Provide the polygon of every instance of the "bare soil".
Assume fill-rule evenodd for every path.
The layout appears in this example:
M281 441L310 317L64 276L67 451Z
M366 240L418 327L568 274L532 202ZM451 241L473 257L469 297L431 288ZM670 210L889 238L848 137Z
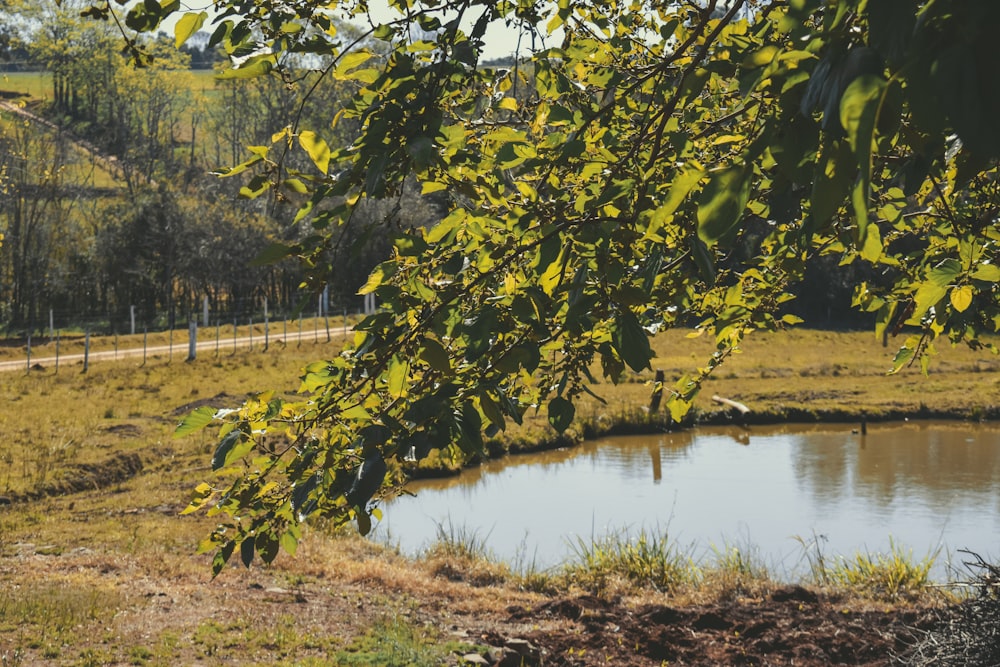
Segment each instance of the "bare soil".
M776 590L763 599L678 607L651 603L631 610L613 602L589 596L551 600L531 609L511 609L511 620L559 619L563 625L548 631L528 632L527 639L544 649L548 665L719 665L887 665L914 641L913 628L930 622L924 612L912 610L857 610L838 604L837 600L795 585Z
M100 664L158 664L137 661L128 647L162 645L168 636L174 643L164 664L267 664L329 660L331 647L343 646L389 615L435 631L439 641L454 640L481 647L477 664L571 666L608 665L635 667L662 665L889 665L914 642L918 633L932 628L941 611L904 607L880 608L797 586L781 587L760 598L730 600L705 604L682 604L661 596L607 599L585 594L539 595L506 585L477 587L435 576L426 564L412 562L354 537L304 542L304 551L284 564L289 569L261 568L228 570L215 580L208 578L208 561L196 556L199 568L151 562L147 557L95 552L83 547L63 552L46 545L8 544L0 561L0 590L15 598L23 588L45 582L59 591L77 587L113 595L111 609L84 621L75 639L53 658L44 641L24 642L16 632L0 632L0 656L18 656L19 664L80 664L75 657L100 653ZM267 634L291 618L300 634L323 639L289 646ZM205 626L221 628L217 640L204 639ZM467 664L458 651L447 657L446 664ZM152 508L167 517L173 508Z

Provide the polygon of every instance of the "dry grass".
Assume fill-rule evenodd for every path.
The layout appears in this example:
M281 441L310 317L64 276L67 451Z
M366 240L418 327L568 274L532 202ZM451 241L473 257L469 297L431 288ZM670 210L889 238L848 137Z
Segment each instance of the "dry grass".
M154 358L141 368L136 360L94 363L86 375L76 366L5 374L0 389L0 431L6 436L0 451L0 495L28 491L44 483L71 477L80 465L98 463L120 452L138 454L146 465L141 475L102 488L0 507L0 656L8 665L56 662L71 664L178 664L238 658L244 664L307 664L351 647L347 638L366 638L373 627L395 628L400 642L448 644L449 638L426 630L428 622L443 627L494 624L513 606L528 608L546 599L536 591L571 595L588 589L625 595L632 604L667 600L662 592L627 583L631 574L596 570L589 586L559 570L537 571L520 563L496 563L471 536L449 535L417 561L407 560L390 547L316 528L307 532L296 558L284 558L272 567L229 571L210 581L209 556L194 556L195 545L211 528L212 520L200 515L178 516L193 485L209 474L208 460L214 443L209 433L173 440L174 423L196 401L232 406L249 392L272 387L289 392L296 389L298 368L337 349L322 342L203 356L193 363ZM970 395L986 407L996 402L997 380L987 357L960 350L942 356L928 380L911 373L884 379L886 352L866 335L799 331L779 340L760 335L706 389L760 406L777 405L787 394L832 392L842 385L859 409L882 405L919 406L920 399L968 409ZM691 567L671 601L762 597L772 584L770 574L751 547L726 545L694 562L667 541L642 550L619 549L634 573L658 573L657 552ZM659 366L674 374L701 361L711 348L704 340L686 340L680 332L658 342ZM610 397L608 411L626 413L648 401L647 377L639 376L618 386L602 385ZM763 378L776 349L786 367L807 369ZM836 404L836 398L802 397L803 405ZM24 583L36 578L46 584L31 591Z

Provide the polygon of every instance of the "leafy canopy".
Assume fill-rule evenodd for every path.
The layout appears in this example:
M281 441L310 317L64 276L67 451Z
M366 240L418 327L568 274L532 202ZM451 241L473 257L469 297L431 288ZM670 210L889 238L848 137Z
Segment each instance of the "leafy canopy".
M475 454L484 440L532 410L544 410L555 429L565 429L574 418L574 399L593 389L595 368L609 381L651 366L650 334L680 324L695 324L717 339L717 351L704 367L678 379L666 396L670 414L680 421L703 380L751 331L795 322L780 309L809 263L826 254L874 267L878 283L856 285L856 306L877 313L876 334L908 332L894 365L926 361L938 337L979 345L978 336L1000 325L996 161L1000 153L1000 58L991 41L1000 16L996 0L836 0L657 2L642 0L389 0L393 19L370 18L362 1L216 0L211 37L239 64L222 76L249 77L280 70L287 54L308 54L331 77L354 85L356 94L344 109L330 109L330 123L356 121L362 133L350 146L327 143L330 127L288 127L229 172L255 171L246 193L306 193L295 222L310 230L302 242L269 253L303 257L315 285L324 280L323 256L333 229L349 220L361 199L393 197L408 176L449 202L449 213L431 229L400 232L393 256L377 267L361 292L375 292L383 308L357 326L353 341L339 356L307 367L298 401L262 394L233 412L195 412L179 430L222 422L213 468L231 470L232 485L199 485L188 511L204 508L226 520L204 543L218 573L238 549L243 563L295 549L300 521L314 515L369 528L372 502L389 482L387 462L423 458L434 448ZM497 23L521 31L523 44L543 44L504 69L479 66L487 29ZM179 2L137 4L125 19L133 29L152 30ZM178 45L210 20L207 14L188 12L175 25ZM310 168L296 172L283 167L289 151L308 154ZM343 38L336 27L348 19L365 19L368 29Z

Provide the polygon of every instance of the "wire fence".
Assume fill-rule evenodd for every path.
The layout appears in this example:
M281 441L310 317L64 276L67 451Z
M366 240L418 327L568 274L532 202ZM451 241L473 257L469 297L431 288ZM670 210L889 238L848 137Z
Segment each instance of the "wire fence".
M294 311L273 315L265 305L259 313L240 316L227 313L213 314L206 305L202 312L191 316L183 327L153 329L130 318L126 332L96 335L87 326L57 327L55 313L50 310L50 326L41 334L28 332L23 336L9 337L0 342L0 371L22 370L26 372L53 369L58 372L60 365L82 363L84 373L94 361L115 361L126 358L140 358L143 365L151 356L194 361L201 355L220 356L226 352L235 353L239 350L267 350L274 345L286 346L326 342L347 334L357 317L374 312L374 299L367 299L363 311L349 313L345 307L339 314L331 314L322 300L315 312L305 316Z

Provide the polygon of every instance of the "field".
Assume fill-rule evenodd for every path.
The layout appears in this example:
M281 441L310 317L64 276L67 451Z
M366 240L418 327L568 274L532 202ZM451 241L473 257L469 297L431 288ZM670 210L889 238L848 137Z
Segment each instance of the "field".
M931 627L936 608L950 599L923 586L920 563L899 552L858 566L868 579L848 571L817 573L807 581L781 582L744 551L719 553L715 562L691 564L651 536L647 545L593 544L588 560L541 573L490 560L472 536L450 535L413 561L392 548L314 524L295 558L283 557L273 566L227 571L212 581L208 555L195 555L195 546L214 524L205 516L178 516L193 486L210 477L211 434L172 438L173 425L195 404L234 405L250 392L269 388L294 392L299 368L312 360L337 353L337 343L306 336L303 342L201 354L192 364L167 357L94 363L85 375L77 364L6 373L0 386L0 433L0 644L1 664L294 664L417 665L458 664L463 655L513 656L541 649L548 665L632 665L729 663L742 654L762 663L828 664L835 654L845 664L883 664L918 627ZM711 420L713 393L746 402L761 420L787 417L856 419L936 413L970 417L993 415L1000 402L1000 366L991 354L959 348L942 350L928 378L909 368L896 377L883 374L891 355L869 334L799 330L757 336L709 382L697 407ZM641 375L621 384L596 386L609 405L587 407L574 431L586 433L586 422L642 429L641 408L648 403L651 376ZM657 341L657 364L670 377L704 361L712 342L677 332ZM525 445L551 437L538 417L510 439ZM644 571L671 572L677 573L653 586ZM19 345L0 348L7 360L24 356ZM879 575L904 583L890 594ZM793 627L809 629L797 642L788 640ZM95 349L113 347L112 340L94 340Z
M11 95L24 96L42 100L52 97L52 82L51 75L46 72L0 72L0 90L5 91Z

